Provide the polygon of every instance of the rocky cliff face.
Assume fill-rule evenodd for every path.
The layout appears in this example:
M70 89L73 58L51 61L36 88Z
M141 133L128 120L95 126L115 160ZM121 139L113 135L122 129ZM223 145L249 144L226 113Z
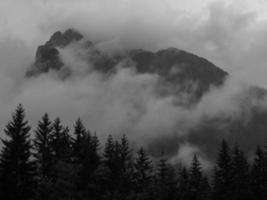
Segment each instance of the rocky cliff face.
M36 52L35 60L33 64L26 73L26 77L30 77L40 75L38 74L46 73L50 70L55 70L57 71L61 69L61 68L64 64L61 60L59 54L59 48L63 48L70 44L74 42L80 41L83 37L81 34L72 29L69 29L63 33L59 32L55 32L51 37L49 41L48 41L43 45L39 46Z
M51 70L58 72L63 68L64 64L60 57L60 53L59 49L63 49L73 43L82 42L87 44L82 46L90 50L88 53L88 59L95 69L96 70L102 73L107 73L112 72L117 65L124 60L130 61L136 68L137 73L150 73L159 75L164 81L176 87L178 85L180 90L189 90L191 93L194 89L195 95L199 97L208 90L211 85L220 86L227 75L227 73L207 60L185 51L174 48L163 49L156 52L147 51L142 49L126 52L122 55L117 55L109 56L106 52L102 52L99 50L89 41L84 40L83 35L73 29L69 29L63 33L59 32L54 33L51 37L45 44L38 47L36 54L35 60L33 64L26 73L26 77L38 76L43 73L47 73ZM71 75L71 70L67 68L68 72L67 75Z

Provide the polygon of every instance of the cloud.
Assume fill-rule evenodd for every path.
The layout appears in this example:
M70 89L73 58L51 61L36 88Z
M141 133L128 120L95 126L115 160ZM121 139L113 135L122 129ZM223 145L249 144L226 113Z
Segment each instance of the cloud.
M209 160L205 158L205 155L203 155L200 149L196 146L194 146L188 143L185 143L180 145L176 156L172 157L171 161L169 162L176 164L180 162L181 163L185 166L189 168L191 165L193 158L193 157L195 154L198 158L201 165L204 170L211 170L212 168L212 164Z
M151 143L167 148L172 156L177 154L178 143L186 144L179 149L178 158L184 159L183 152L200 152L204 151L202 147L186 142L190 128L198 126L202 123L203 116L213 117L217 115L236 118L242 115L238 98L251 84L267 87L266 70L266 17L261 11L267 8L266 3L258 1L232 1L228 0L215 2L210 0L196 2L192 0L187 2L174 0L165 1L159 0L136 1L122 0L111 1L107 0L79 0L75 1L67 0L19 0L2 0L0 4L0 121L2 128L18 103L24 103L30 122L34 125L43 113L48 112L54 118L59 115L70 127L77 117L82 117L88 128L99 133L102 138L111 133L116 134L127 132L130 138L153 149ZM116 74L111 77L106 78L88 68L88 61L84 58L89 52L85 52L77 47L69 47L61 51L61 56L65 64L75 72L71 78L64 81L58 80L53 72L30 80L24 79L24 72L33 60L37 46L44 43L55 30L64 30L72 26L79 30L100 47L108 51L135 48L142 48L156 50L172 46L192 52L209 59L222 68L230 72L231 76L223 88L212 88L194 108L188 109L174 105L174 96L159 97L155 91L159 83L159 77L149 74L136 74L133 66L129 69L123 69L119 66ZM207 139L208 135L200 137ZM262 105L266 105L263 100Z

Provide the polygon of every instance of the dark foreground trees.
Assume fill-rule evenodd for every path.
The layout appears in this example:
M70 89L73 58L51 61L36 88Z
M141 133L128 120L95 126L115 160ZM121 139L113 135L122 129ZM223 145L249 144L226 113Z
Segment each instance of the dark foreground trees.
M22 105L19 105L12 117L12 119L6 126L4 130L5 134L4 139L2 139L3 147L1 152L0 165L0 191L1 199L9 200L24 199L31 199L34 195L36 187L35 180L35 174L36 170L34 162L31 159L31 143L29 138L30 136L29 132L31 128L30 127L25 119L25 114Z
M213 172L203 172L200 156L193 154L191 165L187 167L181 165L173 166L163 154L161 158L151 158L143 147L135 152L131 149L126 135L116 139L110 135L104 146L101 146L97 136L85 128L81 119L76 120L73 128L74 132L70 132L68 128L62 124L59 118L51 121L47 113L43 116L30 136L30 127L26 119L23 107L19 105L15 111L10 122L6 125L2 139L0 159L0 199L9 200L106 200L265 200L267 195L267 150L260 147L256 150L253 162L249 163L244 153L236 143L232 149L225 140L222 141Z

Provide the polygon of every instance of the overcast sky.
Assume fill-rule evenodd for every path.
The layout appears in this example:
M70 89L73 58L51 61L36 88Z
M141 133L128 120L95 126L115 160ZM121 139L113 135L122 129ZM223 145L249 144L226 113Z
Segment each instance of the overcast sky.
M87 35L90 40L97 41L107 41L113 45L140 48L145 48L154 50L171 46L187 50L207 58L214 62L221 67L228 71L242 73L245 79L266 86L267 84L263 75L265 68L266 49L267 31L266 25L267 19L267 2L263 0L186 0L188 1L179 0L103 0L1 0L0 5L0 42L8 40L13 43L15 41L19 42L29 48L30 54L34 54L36 47L46 41L53 32L71 27L77 28Z

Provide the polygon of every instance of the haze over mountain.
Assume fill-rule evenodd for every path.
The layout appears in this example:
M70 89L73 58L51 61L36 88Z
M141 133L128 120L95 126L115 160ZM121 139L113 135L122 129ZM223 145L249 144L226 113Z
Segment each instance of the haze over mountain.
M122 102L119 95L113 100L120 109L126 109L126 117L130 120L122 126L121 122L116 122L111 124L103 122L104 130L128 131L135 139L139 137L135 134L139 134L145 139L141 142L149 147L150 151L156 155L163 150L171 157L184 148L190 148L193 152L197 151L203 154L202 162L208 162L214 158L215 151L209 151L218 145L223 137L231 141L239 141L249 152L255 148L255 144L264 144L267 139L265 134L267 130L265 124L267 120L267 111L262 110L261 102L266 98L266 91L259 87L248 85L238 92L233 94L222 100L229 110L223 110L218 103L220 99L220 95L213 99L214 93L222 93L224 98L224 89L228 87L227 79L229 74L204 58L176 48L168 48L154 52L140 49L123 51L106 51L91 42L79 32L73 29L69 29L63 32L55 32L45 44L38 47L33 65L26 71L26 79L32 79L50 73L54 74L63 83L74 78L84 80L83 76L93 80L97 77L98 81L109 84L120 76L142 77L143 83L133 90L137 96L143 96L144 90L153 96L152 104L157 104L158 100L163 102L167 100L167 104L158 111L150 111L146 104L151 103L149 98L131 100L132 96ZM146 113L164 116L159 120L166 120L165 123L154 124L149 117L145 128L140 124L138 117L145 118ZM97 90L103 90L102 86L95 85L95 81L89 81L87 87L93 87ZM172 159L186 159L187 155L178 155ZM132 108L127 110L125 103L132 104ZM120 91L123 95L128 93L130 91ZM212 111L202 110L205 106ZM214 106L219 107L213 114ZM88 101L93 97L88 95ZM106 115L104 110L98 110ZM125 116L124 110L121 116ZM112 119L106 118L107 122ZM102 122L96 126L100 127ZM210 107L206 103L211 103ZM154 136L151 132L155 131Z
M0 5L0 23L1 27L0 40L0 126L2 130L15 107L20 103L24 104L27 119L34 128L43 113L49 113L52 120L58 116L72 129L74 121L80 116L88 129L95 131L103 142L108 134L119 135L125 132L134 146L142 145L156 155L163 150L171 157L173 162L189 162L194 153L199 154L206 167L212 161L216 152L215 145L223 138L241 143L241 147L249 153L253 152L256 144L266 144L266 115L267 101L265 93L267 86L266 72L267 32L266 23L267 3L260 0L217 0L189 1L175 0L138 0L134 1L124 0L109 1L89 0L25 0L15 1L1 0Z
M170 91L188 90L186 92L194 92L197 98L201 97L203 93L207 92L211 86L221 86L226 78L227 73L207 60L185 51L174 48L163 49L156 52L147 51L142 49L130 50L126 52L117 52L112 55L108 52L104 52L100 50L91 42L85 39L83 35L73 29L69 29L62 33L59 31L54 33L49 40L45 44L38 47L33 65L26 73L26 77L36 76L53 70L60 73L61 78L66 78L71 75L72 71L62 60L60 53L62 50L70 45L78 50L86 52L81 59L85 59L88 65L88 69L93 66L93 70L106 74L114 72L116 67L123 62L122 67L127 67L134 66L137 74L157 74L173 90L167 90Z

